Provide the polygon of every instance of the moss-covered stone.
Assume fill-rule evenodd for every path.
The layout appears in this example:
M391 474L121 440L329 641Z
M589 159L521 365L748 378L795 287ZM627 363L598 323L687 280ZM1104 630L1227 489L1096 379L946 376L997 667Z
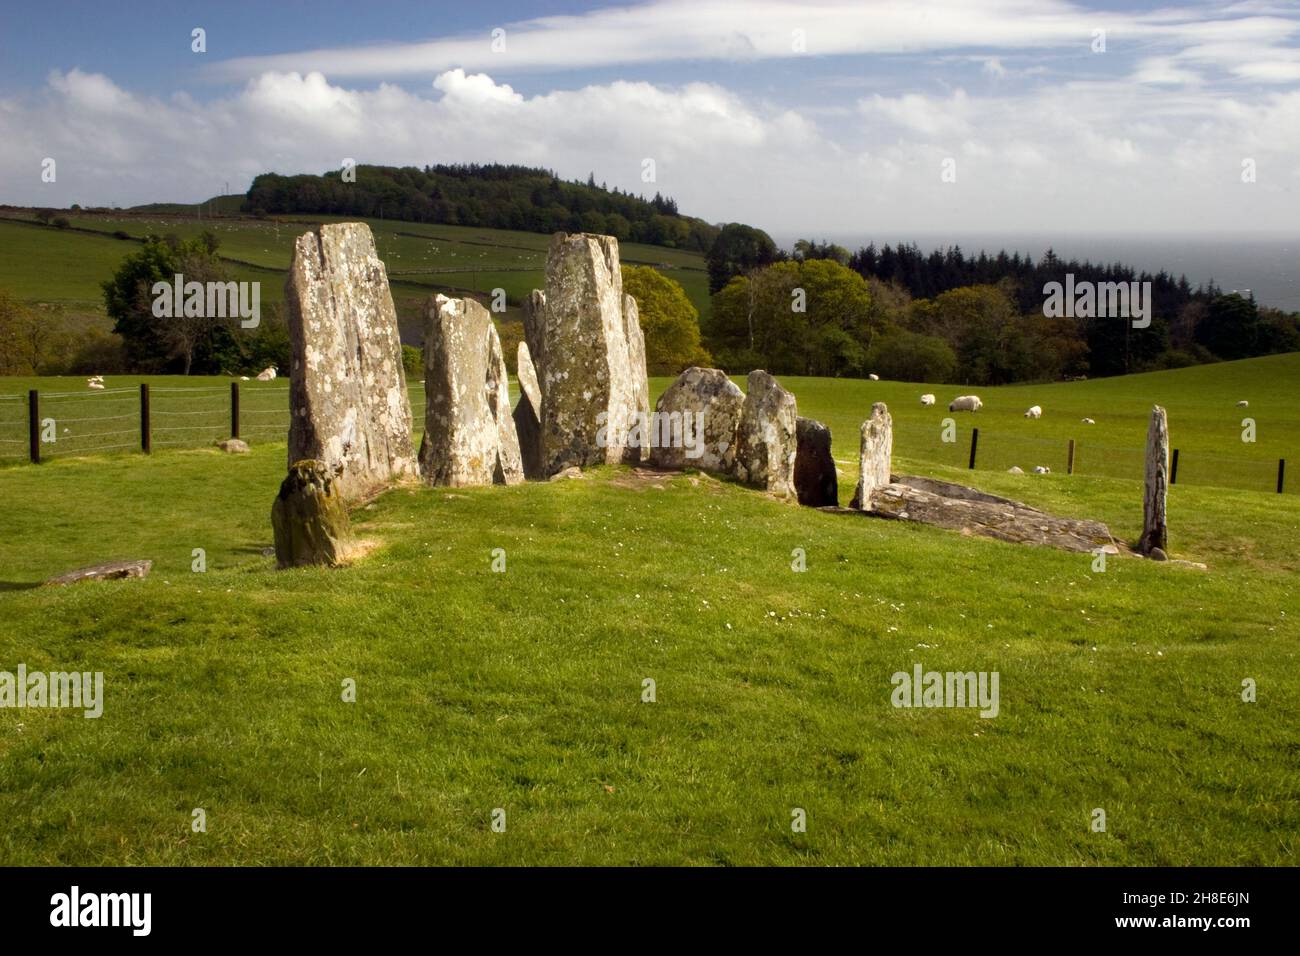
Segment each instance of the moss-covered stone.
M277 562L281 568L314 565L336 566L347 558L352 539L350 521L336 483L329 469L319 460L303 459L292 464L272 508L272 521Z

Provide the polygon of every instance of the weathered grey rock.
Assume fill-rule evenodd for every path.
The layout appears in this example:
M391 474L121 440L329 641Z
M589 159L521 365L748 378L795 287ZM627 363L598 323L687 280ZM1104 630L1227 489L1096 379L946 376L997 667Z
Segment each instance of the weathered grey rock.
M971 489L963 489L969 494L940 494L901 481L876 488L871 495L870 512L879 517L900 519L954 530L966 535L978 535L1010 542L1044 545L1077 552L1090 552L1102 547L1110 553L1119 553L1107 526L1099 522L1054 516L1014 501L989 496Z
M1026 473L1018 466L1013 466L1007 470L1011 474L1022 475Z
M580 469L576 466L569 466L550 476L548 480L553 482L564 480L581 479L584 477Z
M523 472L526 479L535 480L544 478L540 419L541 401L540 388L527 341L520 341L517 352L517 374L521 395L512 415L517 435Z
M531 295L525 309L525 336L540 379L543 470L548 476L568 466L641 461L648 448L628 445L627 437L641 416L649 415L648 387L639 321L632 299L623 294L617 240L610 236L554 234L548 252L545 295Z
M1147 555L1151 560L1160 561L1169 561L1168 557L1165 551L1158 547L1153 547Z
M286 287L289 334L291 339L289 461L318 460L336 476L338 492L346 498L361 498L392 480L416 474L416 463L411 444L412 421L401 357L398 325L383 263L378 258L370 228L363 223L327 224L297 239Z
M426 408L424 437L420 453L420 469L427 484L454 487L499 484L515 484L524 480L518 440L509 402L507 370L495 326L488 310L472 298L456 299L437 294L426 305L424 347Z
M737 430L745 395L721 370L692 367L684 370L656 402L650 462L657 468L670 469L696 468L706 471L730 473L734 464Z
M871 510L873 491L890 483L892 456L892 419L885 404L877 402L873 405L870 417L862 424L860 434L859 477L850 507L865 510Z
M231 454L244 454L249 453L250 449L247 443L241 439L231 438L217 443L217 447L224 452Z
M812 507L838 506L838 481L837 472L831 450L831 434L828 427L813 419L798 417L796 430L797 438L797 450L794 468L794 482L799 504Z
M272 521L276 557L280 568L311 565L336 565L346 560L352 545L350 521L334 475L324 463L313 460L301 460L291 465L272 508Z
M153 561L146 559L109 562L77 569L49 578L44 584L62 586L92 580L117 580L129 578L145 578L152 568Z
M743 483L764 489L778 496L790 496L794 491L794 467L797 450L797 408L795 398L764 370L754 370L748 375L746 392L738 425L734 474Z
M1152 410L1147 439L1143 518L1143 530L1137 549L1140 553L1150 554L1156 549L1168 551L1166 518L1170 453L1166 410L1156 404Z

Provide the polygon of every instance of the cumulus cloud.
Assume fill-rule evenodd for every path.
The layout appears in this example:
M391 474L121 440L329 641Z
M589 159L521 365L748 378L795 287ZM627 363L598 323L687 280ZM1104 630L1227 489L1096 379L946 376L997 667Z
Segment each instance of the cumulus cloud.
M264 73L225 96L201 103L187 94L147 98L123 89L106 76L74 70L52 74L42 89L0 100L0 167L6 202L51 205L193 201L220 192L224 183L241 192L257 173L337 170L342 160L391 165L497 161L547 166L566 178L595 177L627 191L673 195L683 211L710 219L748 221L778 233L890 230L898 234L1003 229L1124 231L1292 229L1300 180L1300 91L1253 92L1239 97L1156 83L1072 82L982 96L964 91L865 96L847 115L805 113L712 83L659 84L618 80L526 96L488 74L453 67L416 92L389 84L351 88L313 72ZM57 183L40 182L44 157L58 161ZM1256 161L1258 182L1240 183L1244 158ZM655 159L657 182L641 182L644 158ZM956 160L957 182L940 181L945 159Z

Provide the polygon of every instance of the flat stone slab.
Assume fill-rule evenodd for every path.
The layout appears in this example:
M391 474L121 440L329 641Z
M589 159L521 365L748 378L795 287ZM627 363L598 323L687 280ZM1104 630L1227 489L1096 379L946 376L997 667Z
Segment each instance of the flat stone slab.
M44 582L47 585L67 585L89 580L117 580L129 578L145 578L151 570L153 562L147 559L111 562L79 568L53 577Z
M1004 541L1048 546L1076 552L1090 552L1103 548L1112 553L1119 553L1107 525L1097 521L1058 517L1008 499L980 500L987 497L972 489L962 489L970 494L960 497L940 494L904 483L891 483L875 490L871 496L872 512L879 517L910 521Z

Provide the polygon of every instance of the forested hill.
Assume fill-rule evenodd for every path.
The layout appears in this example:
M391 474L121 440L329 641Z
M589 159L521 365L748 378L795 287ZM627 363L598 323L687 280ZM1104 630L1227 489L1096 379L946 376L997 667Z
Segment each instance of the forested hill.
M593 174L586 183L563 181L550 170L512 165L472 164L417 167L355 166L355 182L344 182L341 170L318 175L259 174L248 191L242 210L252 214L318 213L549 233L559 231L607 234L625 240L707 253L719 232L709 223L679 214L675 201L657 193L650 199L597 185Z

